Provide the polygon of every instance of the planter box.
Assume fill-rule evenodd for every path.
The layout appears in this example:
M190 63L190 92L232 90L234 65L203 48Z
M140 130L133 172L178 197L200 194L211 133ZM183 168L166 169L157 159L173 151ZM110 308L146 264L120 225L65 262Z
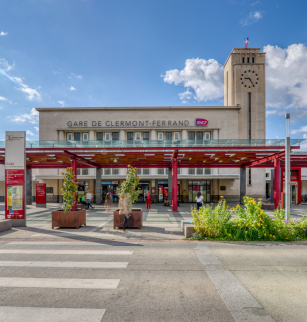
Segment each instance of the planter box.
M126 228L136 228L141 229L142 225L143 216L143 212L142 209L132 209L132 214L127 220ZM123 228L124 219L124 215L120 215L119 213L119 209L118 209L114 211L114 229Z
M71 228L76 227L74 228L79 229L80 226L85 225L86 225L86 210L84 209L77 209L75 210L66 211L60 210L52 211L52 230L55 227Z

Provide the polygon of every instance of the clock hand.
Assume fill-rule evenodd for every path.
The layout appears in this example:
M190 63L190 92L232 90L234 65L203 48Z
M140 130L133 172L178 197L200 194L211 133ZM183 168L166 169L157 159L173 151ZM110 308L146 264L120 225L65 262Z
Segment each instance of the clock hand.
M249 78L244 78L250 80L250 82L254 85L251 79L252 78L247 77Z

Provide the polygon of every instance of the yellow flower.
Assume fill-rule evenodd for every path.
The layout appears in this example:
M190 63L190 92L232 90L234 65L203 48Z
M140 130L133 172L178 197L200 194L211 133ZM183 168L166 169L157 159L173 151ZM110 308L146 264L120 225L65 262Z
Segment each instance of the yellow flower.
M273 235L273 238L275 238L275 235Z
M258 200L262 200L262 198L258 198Z
M246 227L248 227L248 224L246 224Z
M247 234L247 231L244 232Z
M254 228L255 226L253 223L252 227Z
M260 226L260 223L258 221L257 226Z
M264 233L264 236L266 236L266 233Z
M228 235L231 236L231 234Z
M239 204L235 207L239 208L241 206Z
M241 223L237 225L240 227L241 225Z
M272 237L271 233L270 236L271 237Z
M235 220L236 220L236 218L232 219Z

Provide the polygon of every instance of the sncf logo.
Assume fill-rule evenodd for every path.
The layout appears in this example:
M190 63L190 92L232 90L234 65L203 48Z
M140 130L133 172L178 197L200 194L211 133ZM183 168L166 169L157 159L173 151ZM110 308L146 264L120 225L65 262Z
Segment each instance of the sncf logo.
M196 121L196 126L207 126L208 124L208 120L203 119L199 118L197 118Z

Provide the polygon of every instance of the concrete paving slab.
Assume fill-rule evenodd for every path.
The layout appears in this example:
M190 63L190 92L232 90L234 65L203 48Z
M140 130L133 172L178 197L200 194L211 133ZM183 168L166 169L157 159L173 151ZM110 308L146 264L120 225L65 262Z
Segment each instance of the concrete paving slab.
M128 262L83 262L85 261L79 262L75 262L67 261L63 262L45 261L34 261L36 262L28 261L0 261L0 267L31 267L54 268L101 268L99 269L108 268L126 268L128 264Z

